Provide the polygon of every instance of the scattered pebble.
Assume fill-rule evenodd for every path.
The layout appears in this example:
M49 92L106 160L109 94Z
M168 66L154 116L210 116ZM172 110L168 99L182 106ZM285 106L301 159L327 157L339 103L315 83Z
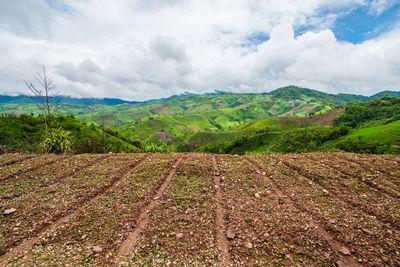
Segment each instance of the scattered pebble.
M252 249L253 247L252 243L248 241L244 243L244 246L249 249Z
M227 232L226 233L227 238L232 239L236 238L235 237L235 234L232 228L228 228Z
M255 193L255 197L258 198L260 198L260 194L259 193Z
M183 237L183 233L179 233L175 236L179 239Z
M340 252L345 255L350 255L350 251L346 248L344 247L340 249L339 252Z
M368 234L373 235L373 232L367 229L363 228L362 231Z
M103 248L99 246L95 246L94 248L93 246L93 252L97 253L101 253L103 250Z
M3 214L5 215L9 215L14 213L16 210L15 208L9 208L11 209L6 209Z

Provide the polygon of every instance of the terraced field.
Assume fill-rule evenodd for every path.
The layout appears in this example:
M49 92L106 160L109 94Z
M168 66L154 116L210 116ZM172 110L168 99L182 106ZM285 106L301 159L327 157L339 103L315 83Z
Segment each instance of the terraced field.
M36 155L20 154L4 154L0 156L0 208L1 212L0 237L0 265L39 265L52 266L108 265L159 266L165 265L270 266L400 266L400 157L335 153L318 153L297 155L237 156L189 153L181 154Z

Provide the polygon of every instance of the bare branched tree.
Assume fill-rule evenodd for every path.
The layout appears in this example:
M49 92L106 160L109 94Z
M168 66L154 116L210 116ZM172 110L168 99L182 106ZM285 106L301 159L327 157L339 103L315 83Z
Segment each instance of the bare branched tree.
M53 142L52 129L52 112L55 107L53 100L56 94L56 85L52 78L47 76L45 66L43 66L43 72L36 75L35 79L39 86L35 86L32 82L24 81L29 90L33 94L32 96L39 108L43 113L45 127L46 133L46 137L50 136L51 141Z

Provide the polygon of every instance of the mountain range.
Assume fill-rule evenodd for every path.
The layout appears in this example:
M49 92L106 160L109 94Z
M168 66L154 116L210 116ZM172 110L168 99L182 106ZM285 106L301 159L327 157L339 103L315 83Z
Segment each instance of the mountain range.
M329 94L309 89L292 86L288 86L266 93L257 93L237 94L219 91L202 95L187 93L166 98L140 102L123 100L114 98L76 98L61 96L56 96L61 100L55 112L67 115L73 115L82 122L113 129L132 139L153 142L162 142L166 141L175 145L192 142L194 140L205 140L209 138L217 140L232 140L240 135L247 134L242 131L237 131L242 125L275 117L300 117L310 115L317 115L338 108L348 102L359 101L363 102L386 95L393 96L400 96L400 92L384 91L369 97L360 95L348 94ZM16 114L27 113L39 114L40 112L32 97L21 95L16 97L8 96L0 96L0 113L12 113Z
M166 98L140 102L123 100L114 98L85 98L57 97L53 100L62 99L54 107L54 114L59 114L60 125L78 139L83 134L75 129L81 128L90 136L94 136L97 144L107 144L94 151L107 151L111 143L114 151L191 151L195 150L204 152L242 154L247 153L285 153L303 151L344 151L372 153L397 153L400 137L400 92L384 91L369 97L351 94L329 94L305 88L289 86L266 93L255 93L237 94L218 91L214 93L199 95L187 93ZM1 96L0 101L0 114L29 114L38 115L42 112L30 96ZM15 132L26 131L23 135L30 135L32 125L26 125L21 121L35 121L34 116L2 116L10 121L6 135L14 141ZM79 151L90 151L92 141L81 147ZM13 123L20 125L17 130ZM340 121L339 125L334 122Z
M352 94L329 94L310 89L293 86L287 86L262 94L269 95L274 95L275 97L290 98L302 95L325 98L329 98L333 101L339 103L353 101L360 101L364 102L377 97L381 97L386 95L389 96L400 97L400 92L394 91L382 91L371 96L367 96ZM154 99L143 101L132 101L115 98L81 98L61 95L55 96L54 101L68 104L89 105L109 105L132 104L142 103L143 104L152 104L165 102L171 100L185 97L208 96L231 95L240 95L240 94L216 90L214 93L197 94L188 92L182 93L184 94L175 95L165 98ZM0 103L20 104L23 103L34 103L35 101L31 96L22 94L17 96L0 95Z

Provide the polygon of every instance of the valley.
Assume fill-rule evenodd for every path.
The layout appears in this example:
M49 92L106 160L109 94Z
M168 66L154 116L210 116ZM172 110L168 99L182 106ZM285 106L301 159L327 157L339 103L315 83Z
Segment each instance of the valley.
M371 97L346 94L332 95L309 89L289 86L262 94L235 94L222 92L202 95L187 94L163 99L140 102L131 102L115 99L72 99L67 97L64 103L56 104L54 113L58 116L74 116L67 120L77 120L72 128L70 123L60 123L61 128L74 136L78 136L76 128L87 129L92 132L90 136L96 136L96 144L102 143L103 148L96 149L97 152L188 152L193 151L228 154L262 154L325 151L340 151L366 153L398 153L399 139L396 134L400 113L397 92L383 92ZM6 117L26 113L36 116L40 113L37 106L21 96L4 100L9 102L0 104L0 112ZM18 145L23 147L22 151L34 151L31 146L27 148L20 140L13 140L12 146ZM86 144L81 145L72 139L73 146L80 146L74 151L90 152L90 149L82 150L82 146L94 146ZM32 135L32 130L21 129L16 132L25 131L27 136ZM27 143L37 143L39 138L35 137ZM10 141L2 141L3 145L10 145ZM11 121L5 123L11 123L13 117L4 119ZM10 134L5 131L5 139ZM56 120L65 121L62 117ZM37 129L33 131L44 131Z

